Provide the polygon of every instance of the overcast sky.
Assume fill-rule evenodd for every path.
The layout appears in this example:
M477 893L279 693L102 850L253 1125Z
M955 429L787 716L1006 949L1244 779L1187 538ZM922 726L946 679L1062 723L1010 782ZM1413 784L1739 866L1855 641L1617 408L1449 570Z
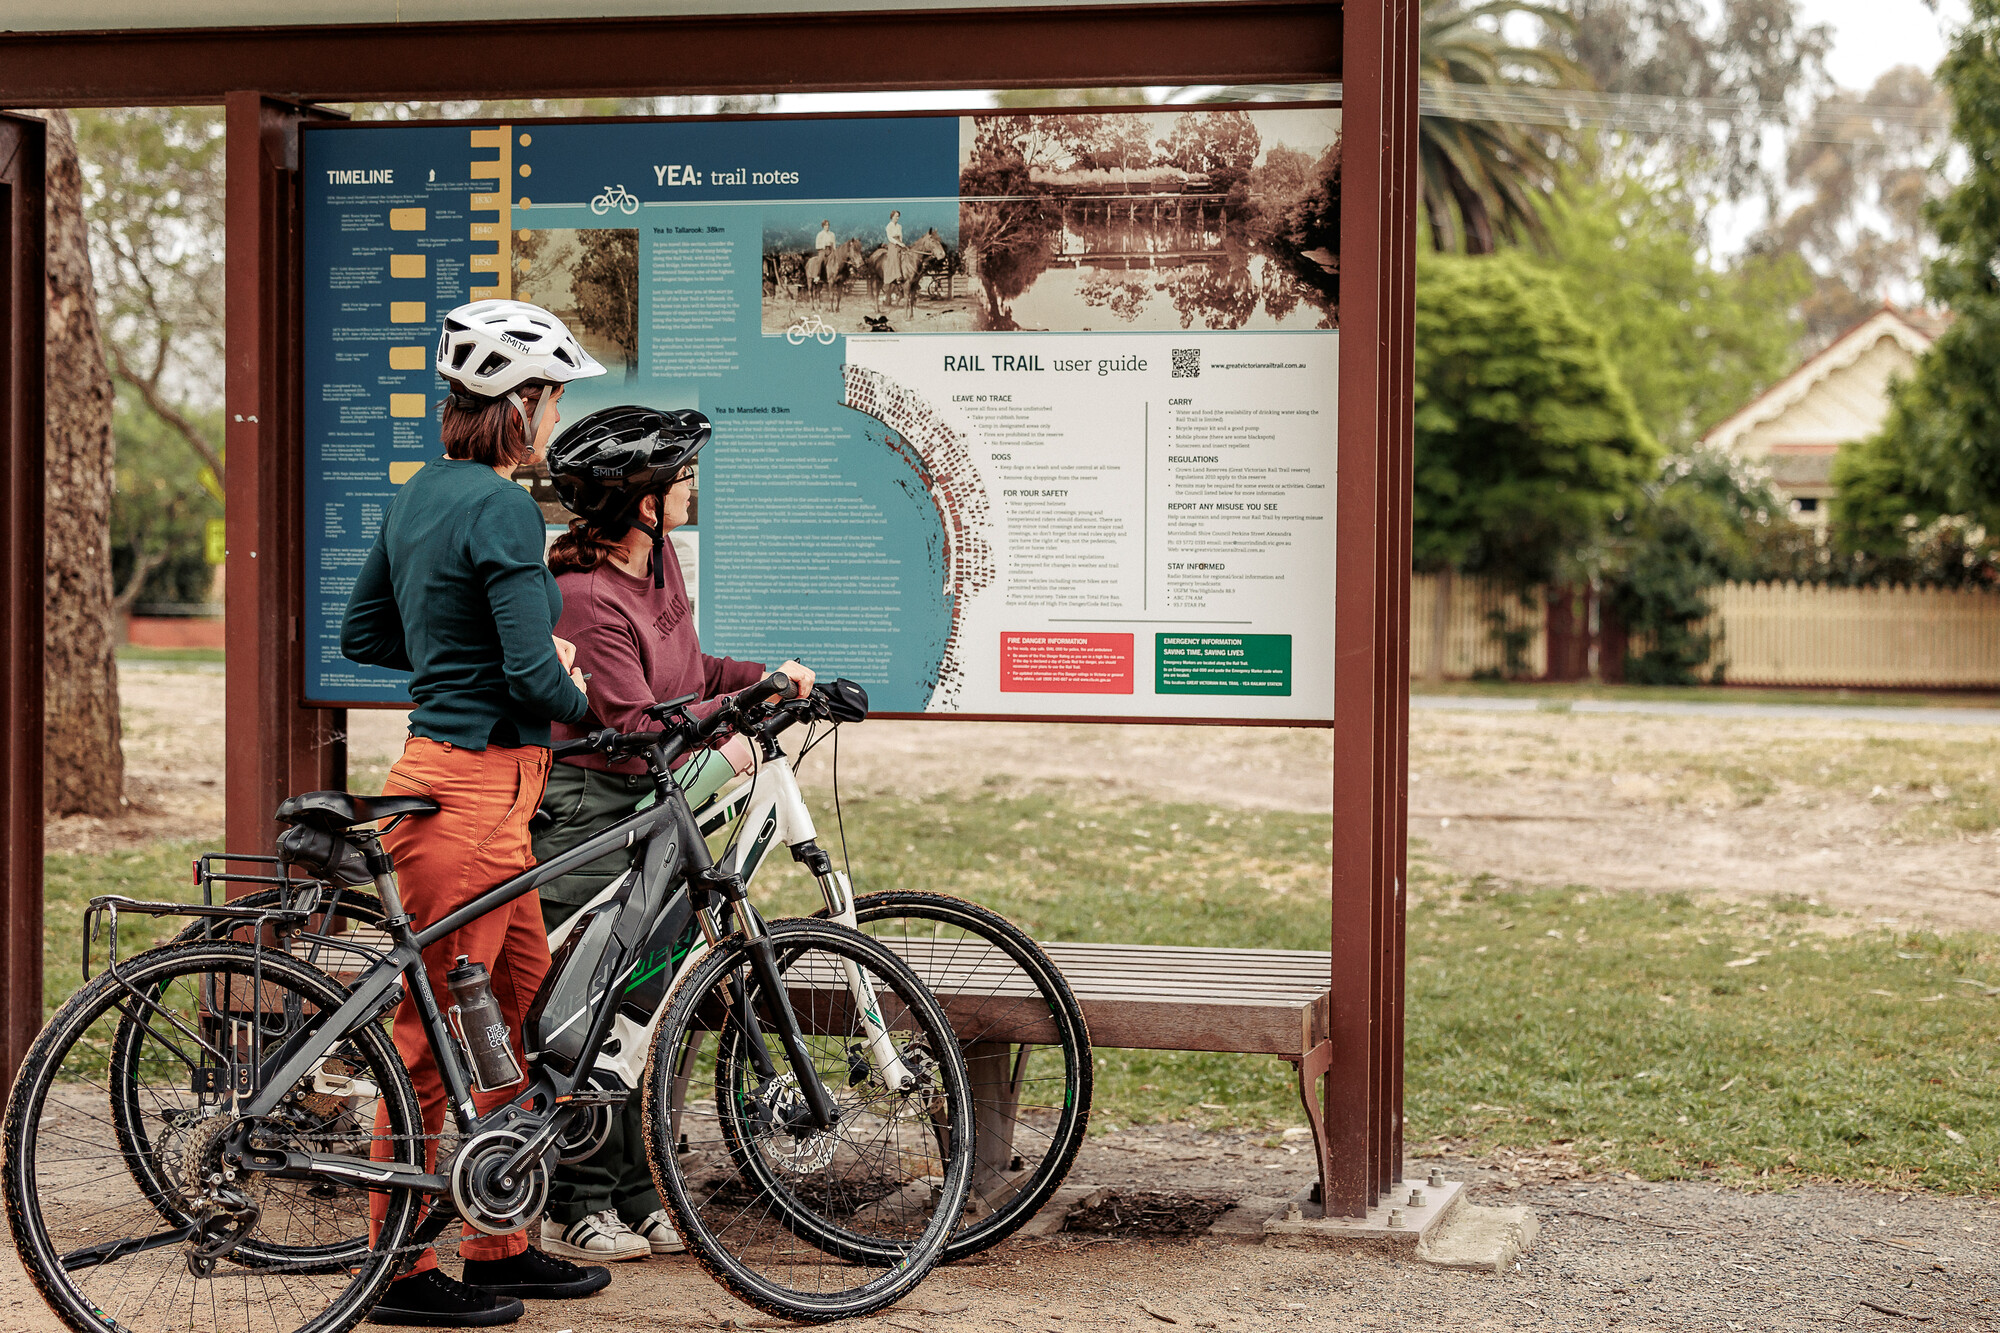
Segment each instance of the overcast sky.
M1864 91L1882 72L1898 64L1914 64L1931 71L1944 55L1946 30L1963 22L1967 12L1961 0L1942 0L1938 14L1919 0L1801 0L1800 9L1805 22L1829 24L1834 31L1834 45L1828 62L1831 75L1844 87Z

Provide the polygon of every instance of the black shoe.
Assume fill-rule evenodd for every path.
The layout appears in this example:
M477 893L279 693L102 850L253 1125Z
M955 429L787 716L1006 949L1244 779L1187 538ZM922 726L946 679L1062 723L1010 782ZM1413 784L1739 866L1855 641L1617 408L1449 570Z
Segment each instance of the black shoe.
M520 1300L487 1292L453 1278L434 1268L392 1282L368 1317L373 1323L441 1327L483 1327L510 1323L520 1318L526 1310Z
M606 1267L578 1265L531 1247L519 1254L498 1260L466 1260L463 1265L465 1282L495 1296L556 1300L584 1297L602 1289L610 1283L611 1275Z

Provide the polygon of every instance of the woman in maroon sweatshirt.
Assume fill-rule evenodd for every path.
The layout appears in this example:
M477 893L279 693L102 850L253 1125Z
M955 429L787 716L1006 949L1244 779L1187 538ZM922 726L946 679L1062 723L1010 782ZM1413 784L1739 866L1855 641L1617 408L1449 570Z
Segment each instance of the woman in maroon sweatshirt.
M698 412L619 407L593 413L565 432L549 449L549 468L564 502L577 516L548 553L564 601L555 633L575 646L575 666L587 677L588 713L581 721L553 728L557 744L605 726L627 733L654 727L643 711L656 702L698 693L704 701L754 685L767 668L701 652L680 565L668 533L690 520L695 484L695 455L709 439L709 421ZM549 1253L606 1262L679 1251L683 1247L651 1182L637 1095L630 1097L603 1150L585 1162L558 1170L540 1235ZM637 809L653 790L642 758L612 762L592 754L563 759L552 767L533 845L538 863L561 853ZM618 851L541 887L542 911L549 930L570 917L630 865L630 852ZM735 737L720 751L698 751L675 772L694 806L752 764L749 743ZM794 660L779 667L808 691L814 674Z

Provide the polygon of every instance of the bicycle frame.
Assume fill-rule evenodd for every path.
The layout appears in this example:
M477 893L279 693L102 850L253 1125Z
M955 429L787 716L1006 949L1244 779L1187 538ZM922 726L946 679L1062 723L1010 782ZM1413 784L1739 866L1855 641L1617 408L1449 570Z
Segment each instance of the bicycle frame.
M744 814L744 829L756 829L756 836L736 841L715 865L719 872L738 876L747 887L774 847L788 847L818 882L831 920L851 929L861 924L854 912L854 890L814 840L818 837L790 761L776 743L767 743L755 777L707 799L693 817L705 838ZM621 1008L613 1028L619 1043L616 1055L598 1055L598 1068L613 1074L628 1087L637 1087L664 1003L659 1003L641 1023ZM902 1069L902 1060L881 1025L863 1017L871 1055L892 1078ZM550 934L547 947L558 950L588 912L613 898L624 879L621 874ZM661 991L664 998L701 961L706 949L699 940L685 956L674 960L674 980ZM867 982L847 964L849 990L860 1000ZM746 900L741 910L756 918L756 911ZM639 985L627 973L619 985ZM869 1006L864 1015L877 1013Z
M776 846L785 845L818 881L832 920L854 929L858 924L850 883L816 844L816 830L788 757L774 742L768 744L754 777L711 798L692 814L703 836L712 834L741 816L743 829L756 829L754 836L739 837L716 864L721 873L738 875L746 886ZM664 1005L655 1006L642 1023L620 1011L614 1029L619 1040L616 1054L599 1054L597 1066L616 1075L628 1088L637 1086L651 1042L651 1035ZM559 949L590 910L611 899L624 881L621 874L550 934L551 950ZM901 1064L885 1031L864 1019L872 1055L892 1074ZM699 943L675 963L674 984L700 961L706 949ZM859 1000L866 982L848 965L849 988ZM757 914L746 900L740 909L751 917Z
M353 981L347 1001L324 1021L287 1039L274 1054L256 1059L258 1078L245 1095L236 1095L239 1116L248 1119L273 1114L286 1090L296 1085L348 1033L400 1001L399 982L412 994L453 1115L464 1135L515 1125L527 1140L507 1166L511 1171L536 1160L556 1141L566 1110L624 1096L585 1087L620 1006L604 1000L633 971L653 930L682 892L697 895L690 914L711 948L721 940L716 900L727 906L746 937L776 1032L817 1123L829 1127L836 1118L830 1095L813 1072L798 1023L777 973L763 923L744 898L740 882L714 865L683 793L668 778L660 782L658 803L621 820L570 850L480 895L421 931L413 930L392 870L374 877L392 947ZM431 989L421 953L463 925L611 852L641 845L641 863L614 882L598 905L615 906L604 954L576 953L546 978L530 1015L581 965L598 969L585 985L585 1004L549 1037L583 1017L589 1026L567 1071L554 1059L536 1059L521 1091L483 1118L476 1112L469 1069ZM245 1146L244 1168L285 1177L331 1176L368 1186L410 1188L449 1198L451 1182L411 1164L366 1160L333 1154L265 1151ZM882 1027L873 987L851 966L847 977L877 1069L891 1087L904 1086L912 1077ZM756 1014L747 1003L730 1006L730 1021L745 1025L749 1054L761 1077L773 1075ZM367 849L375 834L351 835Z

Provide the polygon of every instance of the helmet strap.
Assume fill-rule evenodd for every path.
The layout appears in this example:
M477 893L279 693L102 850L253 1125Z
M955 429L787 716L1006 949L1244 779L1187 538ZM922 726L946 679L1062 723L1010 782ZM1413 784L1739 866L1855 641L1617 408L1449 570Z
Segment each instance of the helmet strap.
M554 404L555 395L548 386L544 385L531 421L519 389L510 390L505 396L515 409L525 432L528 445L531 451L538 436L540 427Z
M648 523L641 519L643 496L640 504L634 504L632 525L650 536L653 544L649 564L655 590L664 588L664 563L661 548L668 539L658 509L664 506L665 494L663 490L648 491L656 500L656 513L654 522Z

